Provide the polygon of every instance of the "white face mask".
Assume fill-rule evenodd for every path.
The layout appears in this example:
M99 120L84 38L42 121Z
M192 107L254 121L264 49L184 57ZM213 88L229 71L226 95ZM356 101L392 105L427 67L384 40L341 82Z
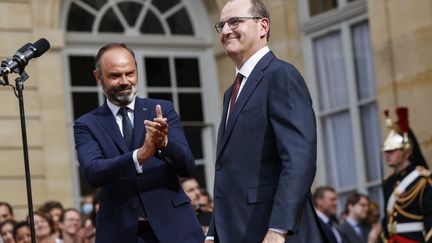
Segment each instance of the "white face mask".
M86 203L82 205L82 209L81 209L83 214L85 215L89 215L93 210L93 205L90 203Z

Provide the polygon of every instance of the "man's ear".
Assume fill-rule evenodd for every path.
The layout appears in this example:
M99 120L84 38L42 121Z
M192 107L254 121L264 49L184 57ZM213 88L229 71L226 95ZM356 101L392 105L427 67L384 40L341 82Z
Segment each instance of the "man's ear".
M270 20L267 18L263 18L260 20L261 28L261 32L260 37L262 38L266 38L268 32L270 27Z
M97 70L93 70L93 75L98 85L101 85L101 80L100 82L101 78L101 72L100 72Z

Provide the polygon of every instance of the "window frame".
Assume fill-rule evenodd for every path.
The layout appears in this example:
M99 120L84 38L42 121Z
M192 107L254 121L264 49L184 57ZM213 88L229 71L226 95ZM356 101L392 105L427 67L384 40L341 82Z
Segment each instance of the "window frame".
M358 96L352 34L352 27L358 24L368 20L367 5L367 0L359 0L349 3L345 0L338 0L338 8L312 17L309 16L309 10L308 1L300 1L299 5L301 16L303 47L305 59L306 78L314 101L314 107L317 117L318 144L317 157L317 173L316 180L318 185L327 185L328 181L325 168L328 166L337 166L337 163L332 161L326 162L324 131L322 123L324 118L343 111L348 112L351 122L353 140L354 154L357 176L356 186L352 187L339 188L335 188L341 196L351 192L356 191L367 194L376 187L381 185L381 177L373 181L367 181L367 172L363 142L364 140L362 132L361 108L366 105L375 103L377 106L377 93L373 98L361 99ZM349 101L347 106L340 107L321 111L319 97L319 86L317 82L317 78L314 49L313 43L316 38L324 36L335 31L339 31L341 36L344 57L346 66L345 67L347 81L348 97Z

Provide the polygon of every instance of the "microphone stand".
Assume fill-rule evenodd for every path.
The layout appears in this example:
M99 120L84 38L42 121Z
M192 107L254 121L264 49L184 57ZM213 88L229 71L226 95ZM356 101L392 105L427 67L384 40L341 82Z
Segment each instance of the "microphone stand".
M28 215L30 225L31 237L31 242L35 243L35 229L34 218L33 205L31 185L30 168L29 163L28 148L26 126L25 120L24 99L23 94L24 86L24 82L30 77L24 70L24 68L18 68L18 75L20 76L15 79L16 84L14 88L14 86L9 84L8 79L8 75L4 76L4 81L0 79L0 84L10 86L13 88L15 95L19 101L19 105L21 125L22 138L24 161L25 173L28 204Z

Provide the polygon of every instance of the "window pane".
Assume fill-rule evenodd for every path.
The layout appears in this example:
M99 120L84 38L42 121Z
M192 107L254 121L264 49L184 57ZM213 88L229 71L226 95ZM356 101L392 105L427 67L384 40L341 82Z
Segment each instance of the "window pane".
M334 9L338 7L337 0L309 0L309 12L310 16L312 16Z
M188 14L184 8L183 8L168 18L167 21L170 27L171 33L175 35L194 35L194 31L190 20Z
M354 186L357 184L357 180L354 151L353 138L352 132L351 119L348 112L344 112L323 118L323 124L325 144L324 148L326 155L326 165L328 180L332 186L333 186L337 189Z
M83 2L97 10L98 10L108 1L106 0L80 0Z
M180 87L200 87L200 76L198 64L198 59L196 58L175 58L175 67L176 71L177 85Z
M98 99L98 94L95 92L73 92L72 94L73 106L73 110L74 120L88 112L98 107L99 106Z
M358 98L363 99L377 96L376 95L375 86L374 64L373 60L371 44L369 28L367 21L362 23L352 26L352 34L354 58L356 71L356 78L358 93Z
M159 0L157 1L152 1L152 4L162 13L163 13L174 6L180 2L180 0L162 0L164 1Z
M95 86L97 85L92 73L94 68L95 60L94 62L94 57L90 56L69 56L70 73L71 81L72 86Z
M84 31L91 32L93 24L94 19L95 17L91 14L80 7L74 3L72 3L68 13L67 26L67 30L70 31Z
M152 11L148 11L144 19L140 29L141 33L156 34L164 34L164 31L162 25L157 17Z
M314 40L314 50L317 81L319 86L319 97L321 110L325 110L342 106L347 105L349 100L348 97L348 91L344 55L340 33L341 32L334 32Z
M383 205L381 208L380 213L384 212L384 203L383 190L381 186L382 185L378 185L371 188L369 188L368 193L371 200L379 204L379 205ZM381 216L383 216L382 214Z
M203 146L201 127L192 127L184 126L184 130L187 140L195 159L202 159L203 157ZM183 117L182 120L184 120Z
M119 21L117 16L112 9L109 9L105 14L102 19L99 27L99 31L102 32L115 32L120 33L124 31L123 27Z
M179 94L179 104L180 114L182 121L203 121L202 102L201 98L201 94Z
M142 4L140 4L133 2L122 2L124 3L119 3L118 6L124 17L130 26L135 26L135 23L142 8Z
M367 177L368 182L380 180L382 177L381 172L381 153L380 149L381 145L380 141L381 141L378 117L377 116L378 112L376 103L363 106L360 109L361 114L362 130L364 152L366 161Z
M172 102L173 102L172 94L170 93L163 93L149 92L148 95L149 98L158 99L168 100Z
M146 72L146 76L147 86L150 87L167 87L171 86L170 77L170 73L169 62L168 58L158 58L155 57L151 58L144 58L145 68Z

